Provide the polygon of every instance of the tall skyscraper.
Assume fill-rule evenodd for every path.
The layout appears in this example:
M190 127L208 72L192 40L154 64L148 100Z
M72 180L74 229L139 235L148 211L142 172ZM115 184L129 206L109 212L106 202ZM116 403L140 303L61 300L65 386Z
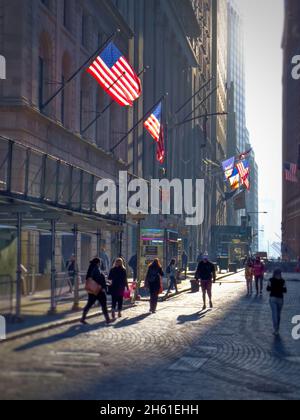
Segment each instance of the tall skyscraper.
M228 0L228 52L227 56L228 60L228 88L230 92L228 104L229 119L236 120L231 125L232 129L228 132L228 151L229 155L241 153L251 148L250 135L246 123L246 92L245 69L244 36L243 19L236 3L234 0ZM229 212L230 218L230 222L240 224L242 218L247 212L251 214L251 225L253 228L253 250L257 251L259 246L258 241L259 222L258 209L258 167L255 158L255 154L253 150L249 158L251 177L251 191L246 193L246 210L241 210L234 213Z
M259 190L258 179L259 175L258 166L256 162L255 155L253 149L249 156L249 164L251 169L250 178L250 183L251 187L250 191L246 195L246 207L250 217L250 224L253 230L252 251L255 253L259 251L259 204ZM245 146L248 151L251 147L249 139L249 133L246 128L246 142Z
M245 134L246 124L245 99L245 69L244 46L243 21L240 13L234 0L228 0L228 53L227 57L228 61L228 87L232 82L234 85L234 111L236 115L236 124L237 148L240 152L244 152L246 141Z

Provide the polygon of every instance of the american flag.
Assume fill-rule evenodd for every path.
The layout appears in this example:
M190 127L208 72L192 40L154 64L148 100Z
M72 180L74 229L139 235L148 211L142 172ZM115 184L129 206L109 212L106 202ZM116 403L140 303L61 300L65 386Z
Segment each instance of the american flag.
M149 118L144 122L144 126L150 134L157 144L157 161L162 164L164 163L165 157L164 125L162 123L162 103L160 102L158 106L154 110L151 114Z
M160 103L155 109L150 116L144 123L144 126L153 138L157 143L160 141L161 129L162 106L162 103Z
M87 70L113 99L121 106L132 106L134 101L140 97L142 91L141 86L141 81L126 59L112 41L96 59Z
M236 166L238 170L242 183L242 184L246 186L247 190L250 190L250 184L249 177L250 173L249 162L246 160L239 162Z
M298 182L297 173L297 165L293 163L288 163L287 161L284 165L285 179L290 182L296 183Z

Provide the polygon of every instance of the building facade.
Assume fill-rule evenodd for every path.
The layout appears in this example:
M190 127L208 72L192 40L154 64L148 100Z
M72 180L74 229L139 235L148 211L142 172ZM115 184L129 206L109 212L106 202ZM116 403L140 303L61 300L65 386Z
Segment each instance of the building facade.
M234 119L231 125L231 130L228 137L228 156L237 156L242 153L251 149L251 141L249 132L246 123L246 108L245 110L246 97L244 38L243 19L236 3L234 0L228 1L228 87L230 91L230 101L228 102L229 108L229 118ZM253 229L253 242L252 247L254 252L257 252L259 247L258 242L259 221L258 206L258 166L255 159L255 153L253 149L249 157L251 189L246 194L246 210L230 211L230 223L241 225L241 217L245 217L246 213L251 213L251 225ZM232 209L232 203L228 205Z
M227 80L228 74L227 63L228 43L227 24L228 26L227 11L227 0L212 0L212 72L214 93L212 97L212 113L227 113ZM214 146L214 161L220 163L225 160L227 153L227 115L219 115L212 118L211 131L212 142ZM224 175L214 176L212 190L213 199L212 206L212 224L216 226L226 225L227 219L227 207L224 198L225 188Z
M296 65L298 61L294 58L300 55L300 5L298 1L294 0L285 0L285 23L283 41L284 64L283 73L283 162L297 164L299 154L300 134L300 124L299 120L300 106L300 98L299 94L300 78ZM282 251L284 258L291 259L296 259L300 254L300 183L288 182L283 175L283 209L282 232Z
M0 118L1 156L0 168L1 262L7 261L7 254L12 255L13 263L9 275L14 278L16 270L20 279L21 264L27 269L28 292L57 285L58 276L66 271L66 264L73 253L76 257L79 271L84 272L91 257L101 254L105 251L110 261L118 254L123 254L127 259L136 252L136 226L134 221L115 216L100 217L95 211L97 180L108 178L118 182L119 171L127 170L131 176L148 180L166 175L169 179L206 178L205 223L201 227L185 228L183 217L148 217L143 224L144 227L176 230L193 260L199 250L209 247L213 203L210 174L201 160L206 157L214 158L216 147L209 125L202 116L212 108L207 97L211 90L212 9L210 0L150 0L129 2L114 0L13 0L9 2L1 1L0 54L7 59L7 79L0 81ZM116 43L142 78L143 96L130 110L110 103L110 99L83 69L55 98L50 99L117 29L121 31L115 38ZM166 93L168 94L164 111L168 125L166 145L167 159L163 168L156 162L155 145L141 124L112 154L111 149L130 128ZM181 124L187 116L196 120Z
M246 195L246 207L250 217L250 225L252 228L253 233L252 248L252 252L256 253L260 251L259 236L260 238L259 215L259 171L258 166L256 162L255 156L255 152L252 150L249 157L250 173L250 183L251 189ZM251 146L250 143L246 142L246 149L250 150ZM246 140L248 137L248 131L247 129Z
M7 251L13 254L13 262L9 269L13 279L21 261L27 272L29 292L46 287L56 279L59 273L66 271L66 264L73 253L76 257L79 271L84 273L91 258L100 254L102 247L110 259L120 252L120 232L125 219L116 217L100 217L96 212L96 182L104 177L117 180L119 171L127 169L127 142L120 146L114 156L110 152L111 147L134 121L132 113L114 105L86 131L87 125L109 104L109 99L98 85L84 70L66 86L64 90L45 106L50 98L117 28L122 29L116 41L124 53L131 55L130 42L134 33L111 1L49 0L13 0L9 2L1 1L0 51L7 59L7 78L0 81L0 152L1 182L0 186L1 240L1 261L5 261Z
M166 136L166 162L160 166L156 160L155 144L142 125L137 129L129 142L128 164L133 174L149 181L153 178L184 179L202 178L207 174L202 160L210 152L211 147L209 126L205 130L203 118L197 118L205 113L205 106L210 110L210 101L204 101L211 89L209 81L211 77L211 5L209 0L138 0L131 2L114 1L122 15L130 24L134 33L133 44L133 60L135 68L150 67L143 79L143 96L135 110L134 121L138 121L163 95L168 94L164 103L164 118L167 125ZM148 216L142 224L143 228L169 229L176 232L182 240L191 260L195 258L199 249L206 248L210 239L211 197L207 188L205 203L205 222L203 226L190 228L186 228L182 217L172 216ZM135 251L135 229L128 223L126 248ZM182 124L186 117L199 119ZM198 95L192 96L203 87ZM202 101L204 106L198 107Z
M236 115L237 150L240 152L244 152L246 144L246 135L245 131L246 125L245 96L245 64L244 45L243 22L241 15L234 0L230 0L228 3L228 85L234 82L234 111Z

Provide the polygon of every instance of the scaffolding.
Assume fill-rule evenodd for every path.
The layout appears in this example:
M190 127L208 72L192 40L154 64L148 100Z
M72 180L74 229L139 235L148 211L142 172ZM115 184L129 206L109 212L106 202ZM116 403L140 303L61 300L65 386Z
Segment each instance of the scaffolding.
M74 255L77 261L78 239L78 233L82 232L97 236L97 253L100 254L100 239L102 230L118 233L123 232L123 226L126 222L126 216L100 216L96 210L96 184L102 178L97 175L69 163L5 137L0 136L0 227L13 229L16 234L16 255L17 265L15 285L15 319L21 318L22 294L22 271L24 267L22 263L22 232L27 231L47 232L51 237L51 277L50 285L51 293L49 314L56 314L57 302L56 238L59 233L66 233L74 237ZM77 310L79 306L79 275L75 272L74 296L73 309Z

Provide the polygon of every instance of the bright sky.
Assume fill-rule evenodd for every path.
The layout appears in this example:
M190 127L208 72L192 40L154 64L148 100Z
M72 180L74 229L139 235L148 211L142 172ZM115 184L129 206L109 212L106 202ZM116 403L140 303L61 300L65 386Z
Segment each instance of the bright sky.
M246 103L247 125L250 132L250 139L255 150L259 169L259 192L260 210L269 212L268 216L260 215L260 227L264 226L265 233L261 235L260 242L262 250L268 250L268 243L279 242L277 235L281 235L282 177L282 148L281 144L282 136L282 57L281 43L283 32L284 10L284 0L235 0L244 19L246 71Z

